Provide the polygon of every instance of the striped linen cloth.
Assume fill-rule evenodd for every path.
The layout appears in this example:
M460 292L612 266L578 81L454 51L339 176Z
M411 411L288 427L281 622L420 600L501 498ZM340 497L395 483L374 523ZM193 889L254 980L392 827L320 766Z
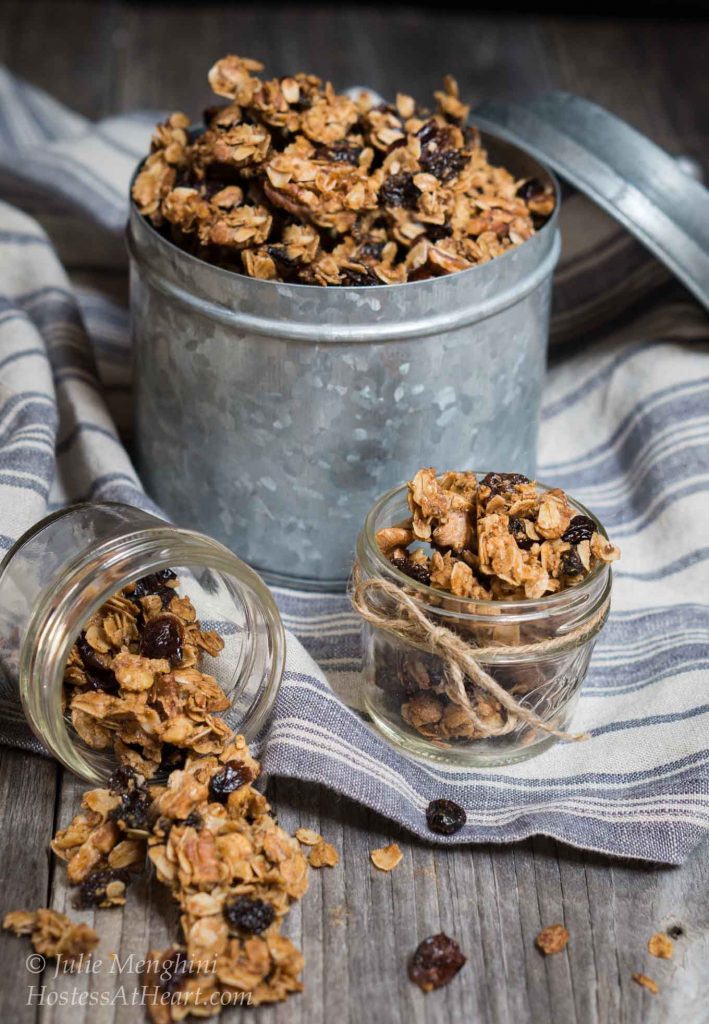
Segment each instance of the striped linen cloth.
M604 337L565 346L550 369L544 403L539 476L568 490L597 513L624 552L615 580L612 616L598 645L573 728L590 731L589 742L560 744L527 763L493 770L454 770L412 762L390 749L346 703L357 690L360 664L359 628L345 597L276 591L289 636L287 669L274 714L260 745L265 772L323 783L431 840L423 815L429 799L446 796L466 807L468 825L448 842L508 842L542 832L586 850L679 864L709 826L709 540L709 324L700 309L676 291ZM151 508L121 441L130 424L130 361L123 231L129 175L146 148L155 113L116 117L94 126L7 73L0 73L0 324L0 550L48 511L75 500L115 500ZM6 682L0 740L42 751L12 711Z

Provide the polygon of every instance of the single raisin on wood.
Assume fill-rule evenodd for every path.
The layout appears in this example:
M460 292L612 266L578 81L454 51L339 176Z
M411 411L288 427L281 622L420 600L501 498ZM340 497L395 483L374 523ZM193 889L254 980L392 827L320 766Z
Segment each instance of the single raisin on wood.
M110 883L116 881L122 882L126 888L129 883L129 873L125 870L105 868L93 871L81 882L74 902L77 909L85 909L92 906L99 906L105 903L111 903L107 894L107 888Z
M379 200L382 205L393 207L415 208L420 195L420 191L413 182L413 175L407 171L386 177L379 190Z
M182 623L178 617L170 614L162 614L151 620L144 626L140 638L140 654L144 657L152 659L167 659L174 668L183 660L184 628Z
M568 528L562 536L562 541L574 544L578 544L585 540L590 540L594 532L596 532L596 527L592 519L583 515L577 515L572 518Z
M209 784L209 793L212 800L224 803L229 794L252 780L252 773L248 766L237 760L228 761L223 769L212 777Z
M523 520L514 516L510 516L509 520L508 529L514 538L519 548L523 550L530 550L534 542L528 535L525 528Z
M465 825L467 818L465 810L455 802L447 799L437 799L430 802L426 811L426 819L428 827L432 832L447 836L455 834Z
M425 585L430 585L431 578L430 572L426 567L407 558L394 558L390 561L397 569L412 579Z
M241 895L224 904L223 914L231 928L248 932L254 934L260 934L268 928L275 918L275 910L271 904L258 898Z
M408 973L411 980L425 992L431 991L448 984L466 962L466 958L462 953L457 942L442 933L423 939L410 960Z

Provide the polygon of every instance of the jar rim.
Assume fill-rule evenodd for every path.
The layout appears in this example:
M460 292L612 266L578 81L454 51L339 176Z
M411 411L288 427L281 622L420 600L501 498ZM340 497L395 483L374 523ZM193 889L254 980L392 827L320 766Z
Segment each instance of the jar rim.
M377 570L413 592L425 607L434 612L441 610L431 599L440 600L442 595L456 602L457 610L446 609L446 615L457 618L485 620L494 614L496 622L502 623L512 619L537 618L556 611L575 600L587 600L592 593L595 598L596 584L607 574L609 586L602 588L604 597L610 588L611 569L608 564L599 562L579 584L556 592L544 594L540 598L511 601L490 600L482 601L478 598L456 596L409 577L387 559L376 541L376 532L384 526L377 525L377 518L388 503L406 495L409 485L405 483L396 486L381 496L367 514L357 545L357 558L361 562L361 555L367 555ZM574 509L591 519L601 535L608 540L606 531L599 519L579 501L567 494ZM535 484L545 492L554 489L538 479ZM489 471L471 470L478 478Z

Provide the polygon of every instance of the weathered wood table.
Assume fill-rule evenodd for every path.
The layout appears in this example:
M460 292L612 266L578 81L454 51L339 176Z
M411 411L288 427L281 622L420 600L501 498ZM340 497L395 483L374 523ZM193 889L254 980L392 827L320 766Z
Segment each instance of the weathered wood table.
M337 846L343 856L339 867L312 873L311 891L289 917L289 932L306 953L305 993L280 1006L255 1011L260 1024L463 1022L473 1024L621 1024L705 1024L709 1019L709 848L705 842L679 870L613 861L539 839L509 847L471 847L442 851L412 840L385 821L327 792L276 779L268 791L285 828L315 827ZM709 108L701 100L709 38L706 26L698 23L471 16L413 7L379 11L334 5L330 8L51 2L11 0L3 5L4 33L0 34L0 60L91 118L136 106L196 109L208 98L204 70L227 49L261 57L273 73L313 69L343 85L366 82L387 95L399 88L425 97L447 70L457 75L466 97L516 96L557 86L579 92L609 107L672 151L686 153L706 165L709 146ZM175 934L175 910L157 884L135 883L124 911L97 911L103 973L69 978L33 977L24 964L30 946L6 935L1 936L1 1024L114 1024L143 1020L143 1011L130 1003L139 979L131 968L148 949L167 945ZM77 809L82 786L46 759L0 748L0 806L2 810L0 910L68 905L61 869L55 870L47 852L49 838ZM420 938L442 929L459 939L469 962L450 988L425 996L406 979L405 960ZM540 926L562 920L572 933L567 953L545 959L533 947ZM377 873L369 863L368 850L396 839L404 851L404 862L390 875ZM644 948L651 933L676 925L676 955L672 962L651 959ZM59 1005L75 989L113 1005ZM631 981L638 970L655 977L662 991L655 997ZM113 973L108 956L116 952L124 970ZM236 1020L253 1011L231 1010L224 1020ZM36 1005L37 989L46 984L44 1005Z

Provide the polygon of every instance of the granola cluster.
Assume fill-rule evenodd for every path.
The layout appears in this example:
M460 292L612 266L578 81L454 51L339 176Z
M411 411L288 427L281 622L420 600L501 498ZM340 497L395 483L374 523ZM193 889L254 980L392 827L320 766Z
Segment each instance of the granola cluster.
M431 467L419 470L407 487L411 518L403 524L379 530L376 539L382 551L398 569L415 580L458 597L487 601L514 601L539 598L578 584L600 563L610 563L620 556L619 549L598 531L592 519L576 513L564 492L558 488L542 491L523 474L489 473L479 481L473 472L448 472L439 477Z
M455 80L448 76L441 91L435 92L436 112L418 106L412 97L398 93L395 104L375 104L366 93L355 99L335 92L331 84L305 73L267 80L257 77L264 67L257 61L230 55L216 62L207 76L214 93L228 101L205 111L203 130L191 130L189 116L176 112L155 128L151 151L134 182L132 196L140 212L178 245L203 259L256 278L326 286L400 284L459 271L490 260L531 237L555 209L554 191L535 179L517 179L507 170L489 163L476 129L464 125L470 108L460 100Z
M68 916L48 908L41 908L32 912L22 910L12 911L5 915L2 927L18 936L29 936L34 950L45 957L58 959L70 967L92 952L98 944L99 938L95 931L86 924L72 922Z
M71 650L64 676L64 696L74 729L88 746L97 750L112 750L120 764L131 765L146 777L183 763L187 754L207 755L220 753L231 739L231 729L217 714L228 709L231 704L214 677L199 670L202 652L217 657L225 644L217 632L202 629L189 597L179 595L177 574L168 569L143 578L109 599L87 624Z

